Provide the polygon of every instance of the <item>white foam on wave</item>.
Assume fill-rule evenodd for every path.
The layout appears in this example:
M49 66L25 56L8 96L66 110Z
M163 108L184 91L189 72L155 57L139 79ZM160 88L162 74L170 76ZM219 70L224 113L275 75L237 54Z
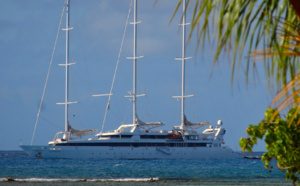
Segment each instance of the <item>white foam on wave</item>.
M99 182L103 181L102 182L106 181L113 182L135 182L133 181L140 182L154 181L158 181L160 179L158 178L121 178L117 179L92 179L87 181L95 181L93 182L101 181Z
M14 179L14 181L21 182L75 182L84 181L84 179L68 179L52 178L28 178L26 179Z
M2 182L7 181L7 178L0 178L0 182Z
M70 179L52 178L30 178L22 179L14 178L14 181L19 182L144 182L153 181L157 181L160 179L158 178L125 178L107 179ZM6 182L9 180L6 178L0 178L0 182Z

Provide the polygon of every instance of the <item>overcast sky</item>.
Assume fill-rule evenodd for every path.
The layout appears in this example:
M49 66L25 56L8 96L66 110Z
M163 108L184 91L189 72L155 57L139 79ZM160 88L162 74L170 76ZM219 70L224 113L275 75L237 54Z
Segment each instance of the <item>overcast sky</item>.
M0 0L0 120L0 150L20 150L18 144L30 144L31 139L56 36L62 10L64 6L64 0L53 1L49 0ZM131 0L71 0L71 19L70 24L74 29L70 31L70 61L78 63L70 67L70 101L78 101L78 104L70 105L70 122L73 127L78 129L91 128L100 130L106 106L107 97L92 97L91 94L109 93L110 88ZM240 137L246 137L245 130L249 124L258 124L263 117L265 110L270 102L271 98L267 96L267 87L264 74L260 74L260 80L255 82L250 76L250 84L246 86L242 70L232 86L230 81L231 75L231 67L227 55L222 56L217 66L212 70L212 61L215 48L213 46L205 48L204 52L195 54L195 42L193 41L187 46L187 56L194 56L186 64L186 94L195 94L195 97L187 98L186 105L186 117L193 122L209 121L215 127L218 120L222 120L227 132L225 136L225 144L235 150L240 150L238 143ZM170 129L175 125L180 125L180 102L171 97L180 95L181 81L181 63L173 58L181 56L181 30L178 24L180 20L180 14L170 24L170 19L178 1L174 0L161 0L154 6L156 0L138 0L138 20L143 21L138 26L138 49L137 54L146 56L138 61L138 93L147 93L146 97L138 98L137 106L139 119L146 122L155 121L161 121L167 124L161 129ZM43 106L35 137L34 144L47 144L49 140L53 138L57 131L64 131L64 106L55 103L64 101L64 67L57 65L65 62L65 31L60 31ZM132 61L125 58L132 56L133 25L128 25L127 31L115 84L111 105L104 128L105 131L116 129L121 123L132 123L132 103L123 95L132 90ZM259 143L255 150L264 150L264 143ZM65 16L62 22L62 28L65 28ZM263 72L262 66L258 65L258 71ZM129 21L133 21L132 13ZM192 10L187 16L188 21Z

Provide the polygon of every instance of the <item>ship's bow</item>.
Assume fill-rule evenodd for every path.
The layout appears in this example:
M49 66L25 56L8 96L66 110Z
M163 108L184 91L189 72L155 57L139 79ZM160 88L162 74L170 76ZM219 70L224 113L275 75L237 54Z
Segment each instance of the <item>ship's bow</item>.
M20 145L20 149L21 148L29 155L33 157L40 158L44 157L43 156L43 153L46 147L45 146L41 146L25 145Z

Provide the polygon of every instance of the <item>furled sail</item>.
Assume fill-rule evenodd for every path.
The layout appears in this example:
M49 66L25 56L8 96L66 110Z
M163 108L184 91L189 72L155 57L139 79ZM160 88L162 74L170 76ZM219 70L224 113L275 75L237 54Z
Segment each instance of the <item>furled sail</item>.
M97 130L91 129L85 129L81 130L72 128L70 124L69 125L69 131L70 131L72 135L74 135L78 137L81 137L92 134L96 132L97 132Z
M193 123L187 120L186 116L184 114L184 123L186 127L190 128L195 130L203 127L211 125L212 124L206 121L198 123Z
M159 121L160 122L144 122L140 120L137 118L137 124L142 128L146 130L148 130L159 127L165 125L165 123L163 123Z

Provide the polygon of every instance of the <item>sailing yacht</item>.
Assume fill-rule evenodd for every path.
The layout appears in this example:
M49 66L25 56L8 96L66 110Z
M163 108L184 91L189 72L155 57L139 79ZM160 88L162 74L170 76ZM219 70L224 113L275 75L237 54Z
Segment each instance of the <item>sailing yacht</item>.
M66 65L66 83L65 102L60 104L65 104L65 131L58 133L54 139L44 146L30 145L19 146L31 156L39 158L50 158L95 159L193 159L216 158L238 158L238 154L228 147L224 146L224 140L225 130L222 125L222 121L218 121L217 126L213 127L209 122L193 123L188 121L184 113L185 99L193 95L185 95L185 63L188 57L185 57L185 15L183 15L182 24L182 57L177 59L182 61L182 72L181 95L173 97L181 100L181 122L180 126L175 126L170 130L162 130L156 129L166 124L159 122L143 122L138 118L136 106L137 98L145 94L137 94L136 89L136 71L137 73L136 62L142 56L136 56L137 46L137 24L141 22L137 22L137 0L134 0L134 20L132 23L134 27L133 32L134 37L133 46L133 57L127 58L133 60L133 89L127 97L130 97L133 105L133 119L132 124L122 124L117 129L107 132L101 132L95 135L95 137L87 139L77 139L74 137L94 132L94 130L84 130L82 131L73 129L69 124L68 119L68 105L75 102L68 101L68 67L70 64L68 58L68 33L70 29L68 20L69 0L67 0L66 6L67 22L66 34L67 44ZM198 128L209 127L202 132L197 132ZM185 0L183 1L183 10L185 13Z

